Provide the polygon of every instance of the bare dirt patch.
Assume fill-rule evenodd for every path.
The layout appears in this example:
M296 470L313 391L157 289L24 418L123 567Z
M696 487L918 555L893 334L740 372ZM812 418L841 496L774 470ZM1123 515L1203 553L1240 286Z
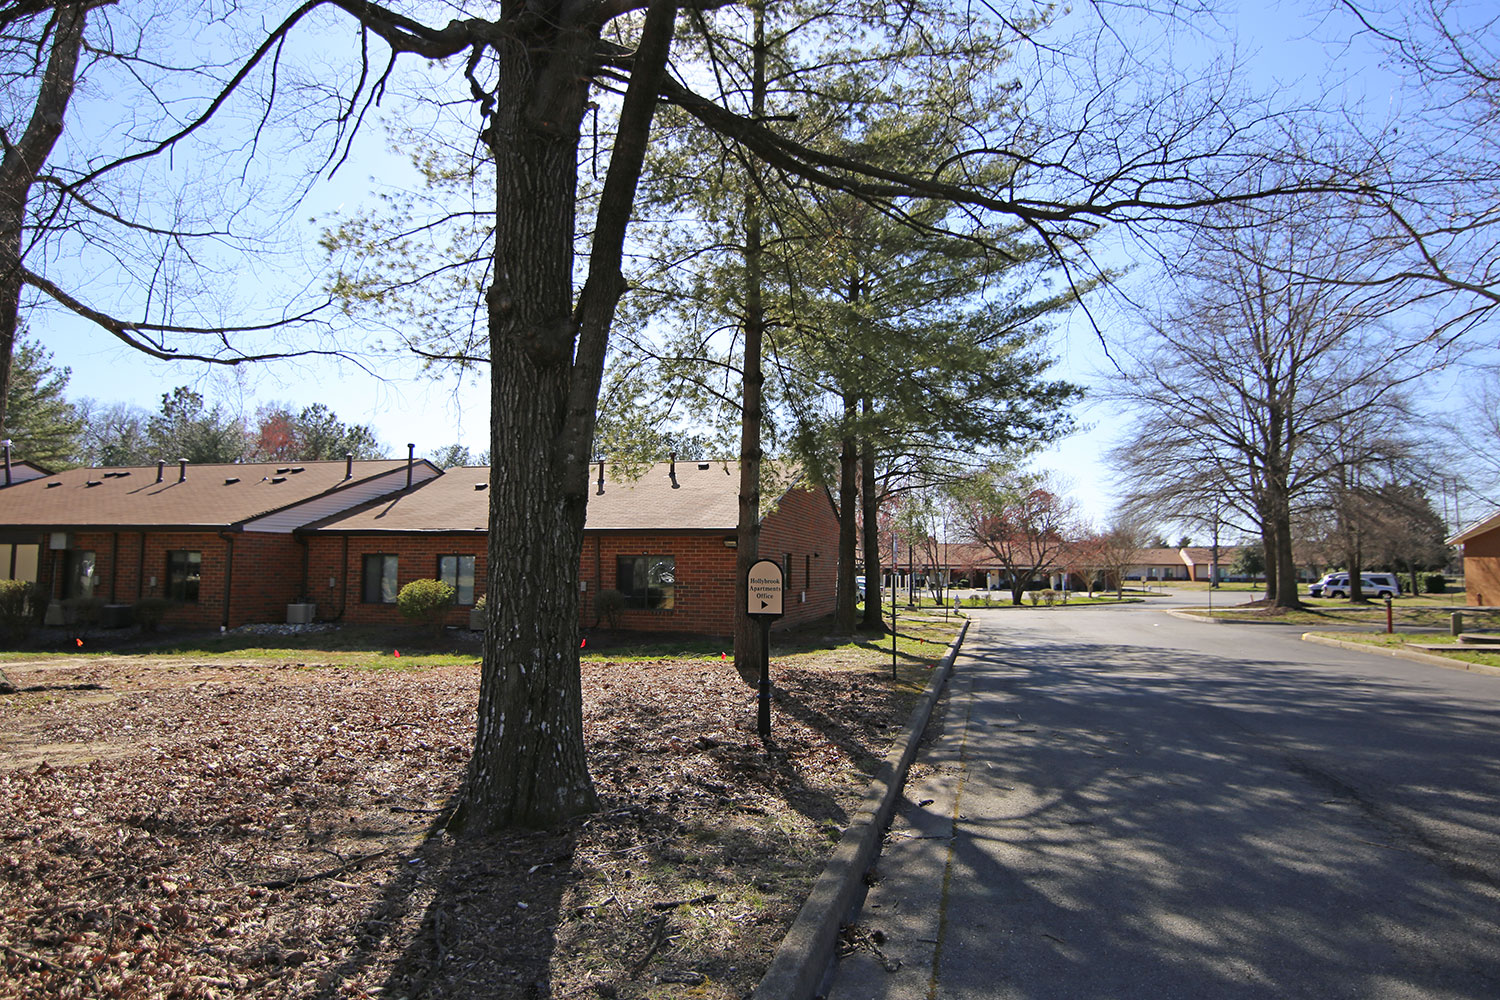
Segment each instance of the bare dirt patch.
M44 688L0 699L0 998L24 997L739 998L751 991L906 713L909 698L892 691L879 666L780 666L774 739L768 748L755 736L753 693L723 663L698 660L585 664L584 681L591 764L603 810L561 831L489 839L455 838L433 828L456 793L470 752L478 665L378 671L302 663L244 664L132 656L6 664L16 686Z

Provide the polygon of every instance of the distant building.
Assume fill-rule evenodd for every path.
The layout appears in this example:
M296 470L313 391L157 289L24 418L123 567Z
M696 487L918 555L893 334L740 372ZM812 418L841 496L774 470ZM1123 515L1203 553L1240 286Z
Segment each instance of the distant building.
M1466 604L1473 606L1500 606L1500 511L1448 540L1447 545L1461 545L1466 592Z

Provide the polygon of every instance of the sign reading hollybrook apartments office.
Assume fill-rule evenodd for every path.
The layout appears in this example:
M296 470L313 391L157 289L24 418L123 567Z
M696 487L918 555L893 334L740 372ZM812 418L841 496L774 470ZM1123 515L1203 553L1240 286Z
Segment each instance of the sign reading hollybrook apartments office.
M775 561L762 559L753 564L747 575L748 614L754 616L779 617L783 615L784 578L782 567Z
M773 560L762 559L753 564L747 574L747 613L759 620L761 627L761 657L758 699L757 727L759 735L764 739L770 737L771 725L770 705L771 699L771 683L769 671L769 631L771 619L783 616L784 576L782 566Z

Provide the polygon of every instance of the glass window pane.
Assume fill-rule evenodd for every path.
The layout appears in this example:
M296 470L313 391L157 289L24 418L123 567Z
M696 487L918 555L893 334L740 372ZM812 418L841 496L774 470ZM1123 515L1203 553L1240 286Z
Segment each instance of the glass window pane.
M475 556L459 556L457 560L457 581L455 585L457 602L461 605L471 605L475 603Z
M384 554L364 555L363 562L362 601L366 603L395 603L397 589L397 556Z
M675 605L675 558L670 556L633 556L617 558L617 587L625 597L626 608L672 609Z
M395 603L398 591L397 580L397 556L393 555L382 556L384 562L381 581L381 597L383 603Z

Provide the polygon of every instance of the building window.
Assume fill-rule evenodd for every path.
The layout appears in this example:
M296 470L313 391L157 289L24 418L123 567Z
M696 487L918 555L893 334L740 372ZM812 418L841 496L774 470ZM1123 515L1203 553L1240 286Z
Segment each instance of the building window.
M645 609L672 609L675 605L675 561L673 556L620 556L617 563L617 589L624 595L626 608Z
M167 552L167 559L165 596L170 599L187 603L197 603L199 599L202 555L200 551L173 550Z
M438 557L438 579L452 587L455 592L455 603L462 605L473 605L475 601L475 557L471 555L447 555Z
M96 564L95 551L75 550L67 553L67 570L65 580L64 597L91 598L94 594L96 579Z
M794 585L792 574L793 558L792 553L788 552L784 554L782 569L783 567L783 588L784 592L790 591Z
M38 578L40 548L39 544L22 542L0 544L0 579L24 580L35 583Z
M398 558L395 554L375 554L363 556L363 571L362 602L367 603L395 604L398 589L397 584Z

